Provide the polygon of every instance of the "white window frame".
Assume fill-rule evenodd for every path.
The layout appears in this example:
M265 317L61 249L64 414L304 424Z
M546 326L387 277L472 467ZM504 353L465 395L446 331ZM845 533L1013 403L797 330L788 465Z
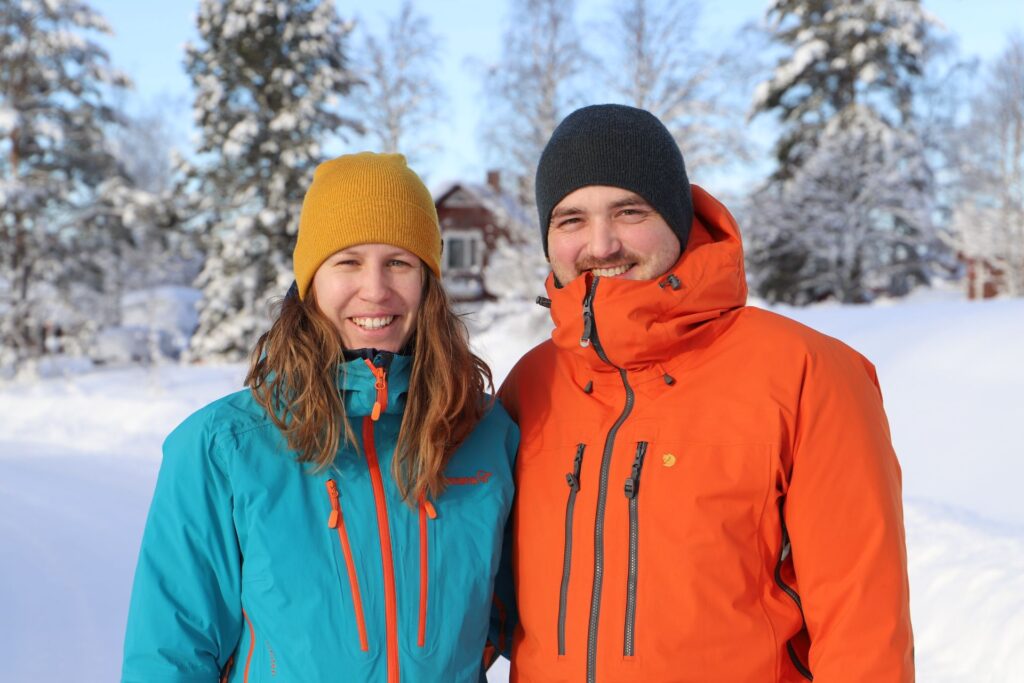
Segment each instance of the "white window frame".
M445 231L443 235L443 255L442 259L443 271L447 273L458 274L472 273L477 274L482 272L485 244L482 231L470 229L451 229ZM452 256L452 243L457 241L465 244L463 253L468 257L462 264L451 265L449 260Z

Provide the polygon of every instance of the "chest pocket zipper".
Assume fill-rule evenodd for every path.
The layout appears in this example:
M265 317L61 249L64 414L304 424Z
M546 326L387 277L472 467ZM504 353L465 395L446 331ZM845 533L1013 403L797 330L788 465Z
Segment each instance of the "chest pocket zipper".
M419 509L420 553L420 597L417 646L423 648L426 644L426 627L429 586L429 535L430 531L428 521L437 519L437 513L433 503L424 497L420 500Z
M343 555L351 589L354 613L362 651L368 651L368 641L364 614L359 583L353 556L340 505L340 494L335 481L331 479L326 482L327 491L331 502L331 511L328 522L329 528L336 529Z
M624 490L629 505L629 553L626 595L626 611L624 637L624 656L630 657L635 655L635 634L637 581L638 577L638 538L639 534L638 501L640 478L648 443L640 440L637 444L636 452L630 475L626 480Z
M567 596L571 571L573 522L573 517L575 502L580 486L579 480L585 448L585 443L579 443L577 447L573 463L573 470L565 476L569 487L565 518L565 526L563 566L560 591L557 633L558 641L558 656L565 656L565 624L567 605Z

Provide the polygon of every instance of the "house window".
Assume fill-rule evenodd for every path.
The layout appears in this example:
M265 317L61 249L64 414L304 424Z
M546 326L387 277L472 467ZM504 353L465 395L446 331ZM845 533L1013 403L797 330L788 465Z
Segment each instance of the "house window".
M444 233L444 256L443 263L446 271L457 272L479 272L483 264L483 243L481 234L477 231L461 230L451 230Z

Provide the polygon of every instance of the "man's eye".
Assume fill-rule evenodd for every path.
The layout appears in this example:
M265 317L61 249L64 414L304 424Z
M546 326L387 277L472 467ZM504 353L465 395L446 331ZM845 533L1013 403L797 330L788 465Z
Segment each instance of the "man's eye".
M570 227L578 223L582 220L577 217L568 217L557 221L556 220L555 227L558 228Z

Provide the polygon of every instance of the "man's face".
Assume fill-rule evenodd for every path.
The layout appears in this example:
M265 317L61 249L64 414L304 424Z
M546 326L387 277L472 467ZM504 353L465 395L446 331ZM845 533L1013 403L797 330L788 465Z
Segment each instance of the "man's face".
M588 270L598 276L638 280L654 279L666 272L678 259L681 248L677 238L663 218L640 196L627 190L610 186L587 186L568 194L553 208L548 235L548 250L551 267L560 284L565 285Z

